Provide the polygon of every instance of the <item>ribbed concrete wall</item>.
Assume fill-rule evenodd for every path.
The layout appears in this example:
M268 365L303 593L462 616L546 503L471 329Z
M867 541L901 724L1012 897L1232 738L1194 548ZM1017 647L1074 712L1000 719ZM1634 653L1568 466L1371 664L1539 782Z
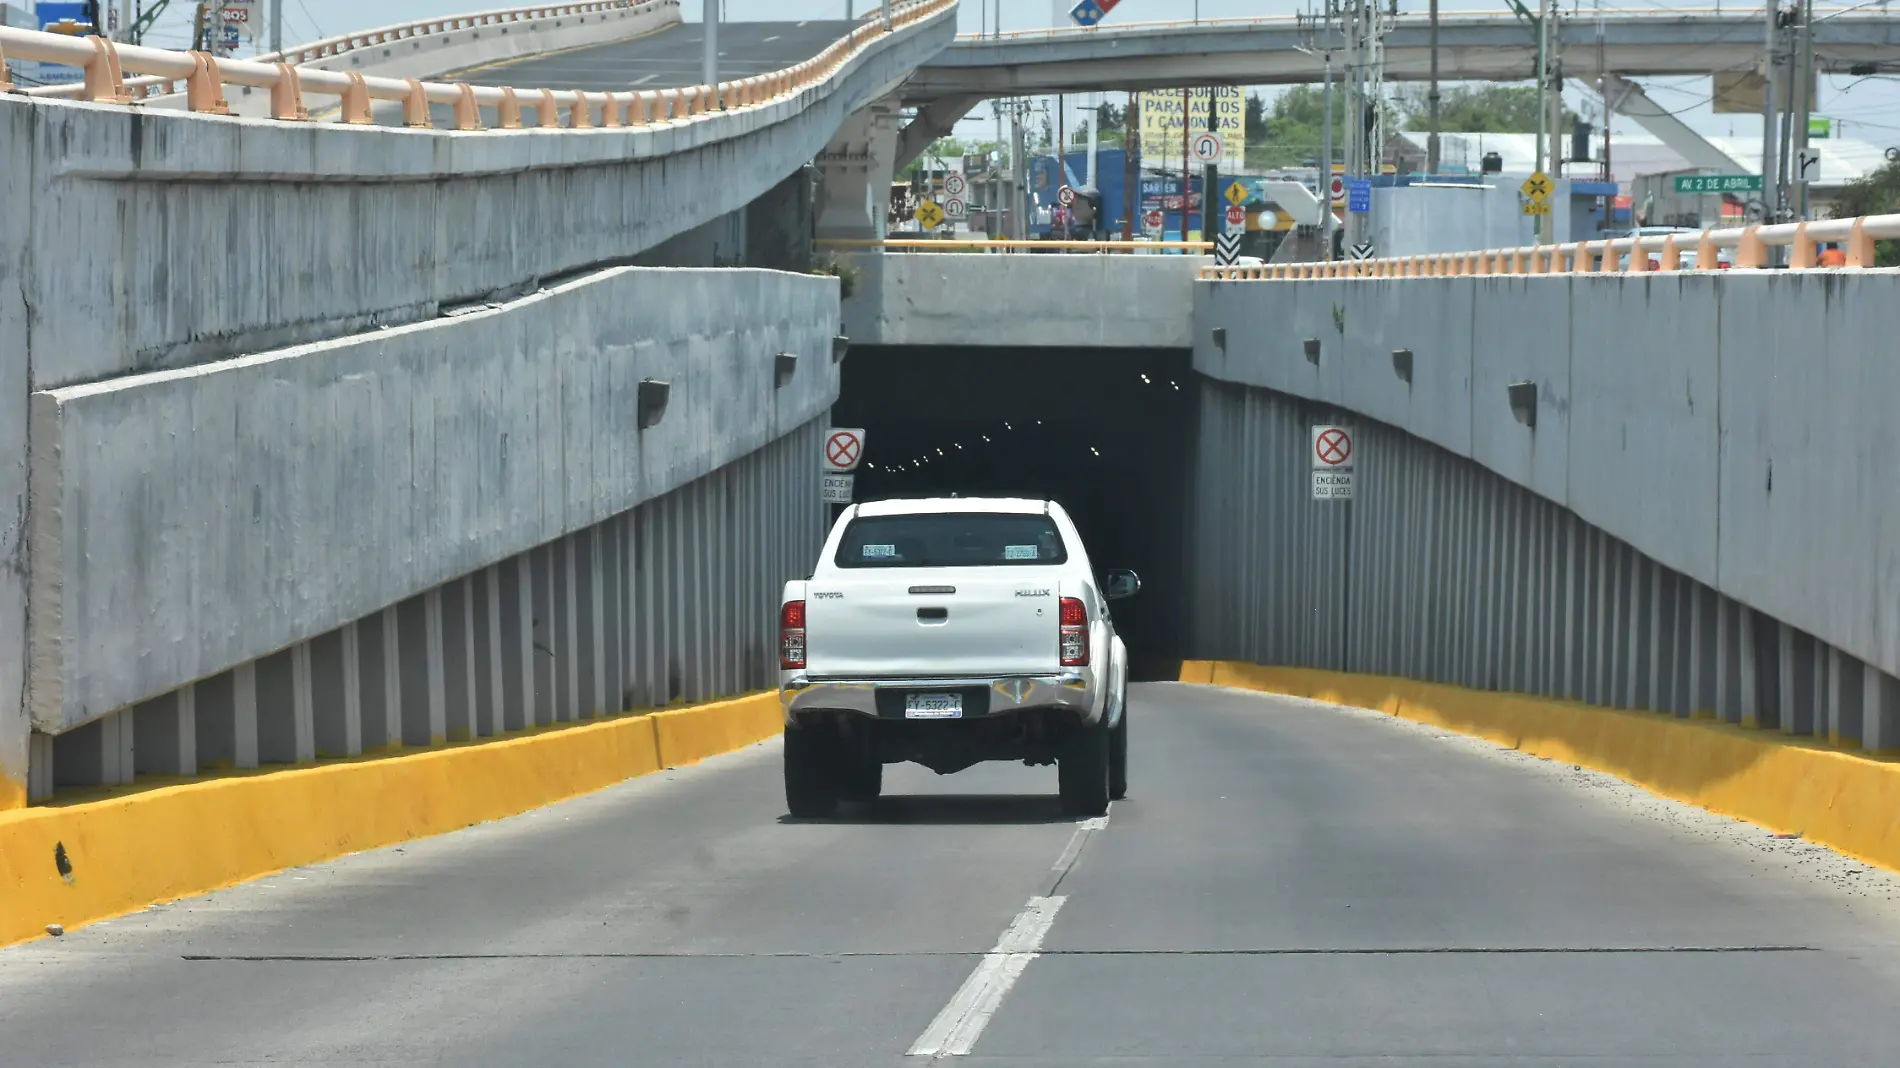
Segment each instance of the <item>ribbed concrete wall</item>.
M838 318L836 280L777 272L619 268L487 311L231 361L40 392L33 397L30 701L35 728L56 734L138 700L262 656L669 492L787 435L829 409L840 381L831 351ZM668 382L671 402L658 426L640 429L638 392L643 379ZM782 386L774 374L779 352L797 356L796 372Z
M1338 280L1196 284L1195 367L1213 377L1315 400L1381 420L1472 460L1668 568L1892 674L1900 670L1900 515L1890 467L1900 448L1900 426L1887 414L1900 390L1900 365L1886 356L1900 330L1900 277L1892 271L1739 273ZM1534 429L1515 418L1506 391L1512 382L1533 383L1538 396ZM1393 371L1395 348L1414 353L1410 383ZM1308 338L1321 344L1317 365L1303 356ZM1213 344L1214 327L1226 329L1225 350Z
M295 644L101 717L55 738L36 733L35 794L44 798L56 787L131 782L135 774L193 774L203 770L294 763L471 739L627 710L765 689L775 677L776 609L784 580L807 572L825 533L816 459L827 420L821 415L763 446L660 496Z
M1410 677L1478 688L1564 697L1611 706L1696 715L1878 750L1900 749L1900 679L1675 570L1507 477L1382 422L1272 390L1206 380L1201 393L1189 562L1193 585L1194 656ZM1357 498L1349 502L1310 499L1310 427L1318 422L1354 425Z

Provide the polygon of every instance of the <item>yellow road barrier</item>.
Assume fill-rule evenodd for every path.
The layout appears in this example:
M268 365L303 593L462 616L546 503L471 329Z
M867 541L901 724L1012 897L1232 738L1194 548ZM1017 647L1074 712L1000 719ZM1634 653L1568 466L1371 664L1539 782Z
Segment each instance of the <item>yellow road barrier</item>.
M688 764L777 735L783 725L776 692L695 707L617 718L524 736L402 755L220 778L137 791L93 801L0 812L0 946L44 935L48 923L68 928L132 912L156 902L203 893L281 870L506 817L672 766Z
M1785 833L1793 833L1890 870L1900 870L1900 762L1706 720L1686 720L1655 713L1620 711L1555 699L1481 691L1399 678L1226 662L1190 661L1182 666L1181 681L1291 695L1369 709L1477 737L1544 758L1604 771L1664 796Z

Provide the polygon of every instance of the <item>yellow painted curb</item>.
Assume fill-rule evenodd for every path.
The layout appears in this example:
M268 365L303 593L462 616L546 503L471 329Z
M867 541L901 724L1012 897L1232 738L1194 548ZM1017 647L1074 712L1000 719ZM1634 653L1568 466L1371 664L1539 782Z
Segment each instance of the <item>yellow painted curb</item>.
M288 868L506 817L670 766L690 763L776 735L782 724L776 692L685 709L617 719L478 744L162 787L84 803L0 812L0 946L43 935L47 923L71 928L171 899L202 893ZM71 871L62 877L55 860L60 849Z
M1609 709L1564 700L1474 690L1399 678L1225 662L1189 661L1182 666L1181 681L1285 694L1369 709L1477 737L1541 757L1606 772L1670 798L1816 842L1884 868L1900 871L1900 763L1708 721Z

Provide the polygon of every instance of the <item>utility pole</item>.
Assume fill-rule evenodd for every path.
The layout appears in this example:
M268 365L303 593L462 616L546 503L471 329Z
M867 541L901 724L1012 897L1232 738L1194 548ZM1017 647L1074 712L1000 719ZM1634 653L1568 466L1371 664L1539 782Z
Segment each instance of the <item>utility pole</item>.
M1762 158L1761 173L1763 189L1762 195L1767 223L1776 221L1780 199L1779 191L1776 187L1777 161L1776 110L1778 103L1776 88L1779 44L1778 0L1765 0L1766 35L1762 68L1764 77Z
M705 0L702 18L704 29L703 39L702 80L709 87L717 85L719 81L718 56L718 32L720 17L720 0Z
M1091 94L1093 105L1088 122L1089 139L1087 148L1085 186L1092 189L1099 189L1098 180L1098 157L1100 138L1100 128L1103 106L1101 94Z
M1203 209L1202 214L1203 240L1213 240L1221 231L1222 212L1216 194L1219 183L1219 167L1217 158L1205 165L1203 179ZM1219 130L1218 105L1219 87L1210 86L1208 90L1208 131L1218 134Z
M1325 53L1323 98L1324 118L1322 129L1322 144L1318 193L1322 209L1321 218L1322 259L1330 262L1333 258L1333 237L1335 221L1331 190L1334 156L1333 133L1333 87L1331 50L1329 45ZM1329 12L1328 21L1329 30L1331 17Z
M270 48L272 53L281 56L283 52L283 0L272 0L270 16L271 30Z
M1563 53L1561 33L1562 14L1556 0L1550 0L1550 9L1548 122L1550 129L1549 158L1550 162L1549 176L1554 187L1563 174L1565 159L1564 142L1566 134L1563 119Z
M1135 217L1142 207L1140 191L1140 164L1139 93L1130 92L1126 101L1124 116L1125 141L1123 206L1124 210L1122 234L1124 241L1132 241L1135 228Z
M1023 121L1026 102L1017 101L1012 104L1013 129L1011 162L1014 187L1011 197L1011 212L1013 223L1010 227L1012 237L1020 241L1027 237L1027 177L1025 143Z
M1537 163L1537 170L1549 176L1552 169L1550 149L1551 126L1549 99L1551 91L1550 64L1550 47L1556 0L1542 0L1538 22L1537 60L1539 83L1539 101ZM1537 216L1537 240L1539 244L1551 243L1553 231L1551 214L1547 213Z
M1181 98L1181 122L1182 128L1181 149L1183 153L1180 208L1181 222L1180 240L1185 241L1189 239L1191 190L1191 158L1189 154L1191 97L1190 91L1185 87L1180 90Z
M1430 70L1428 101L1427 173L1434 176L1439 172L1441 158L1440 129L1440 105L1439 64L1440 60L1439 41L1439 0L1430 0L1429 12Z
M1810 144L1809 139L1813 108L1814 70L1813 32L1814 17L1813 0L1805 0L1800 30L1801 44L1801 56L1797 84L1801 102L1796 129L1801 159L1806 160ZM1810 179L1804 167L1796 178L1797 209L1799 219L1806 220L1810 217Z

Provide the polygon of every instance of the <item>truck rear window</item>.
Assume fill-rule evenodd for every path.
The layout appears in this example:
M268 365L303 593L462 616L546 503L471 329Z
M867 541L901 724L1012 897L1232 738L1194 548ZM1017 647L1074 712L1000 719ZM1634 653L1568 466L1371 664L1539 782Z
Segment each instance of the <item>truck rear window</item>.
M1066 549L1053 521L1046 515L971 512L861 517L852 521L845 530L834 563L841 568L916 567L1043 566L1067 562Z

